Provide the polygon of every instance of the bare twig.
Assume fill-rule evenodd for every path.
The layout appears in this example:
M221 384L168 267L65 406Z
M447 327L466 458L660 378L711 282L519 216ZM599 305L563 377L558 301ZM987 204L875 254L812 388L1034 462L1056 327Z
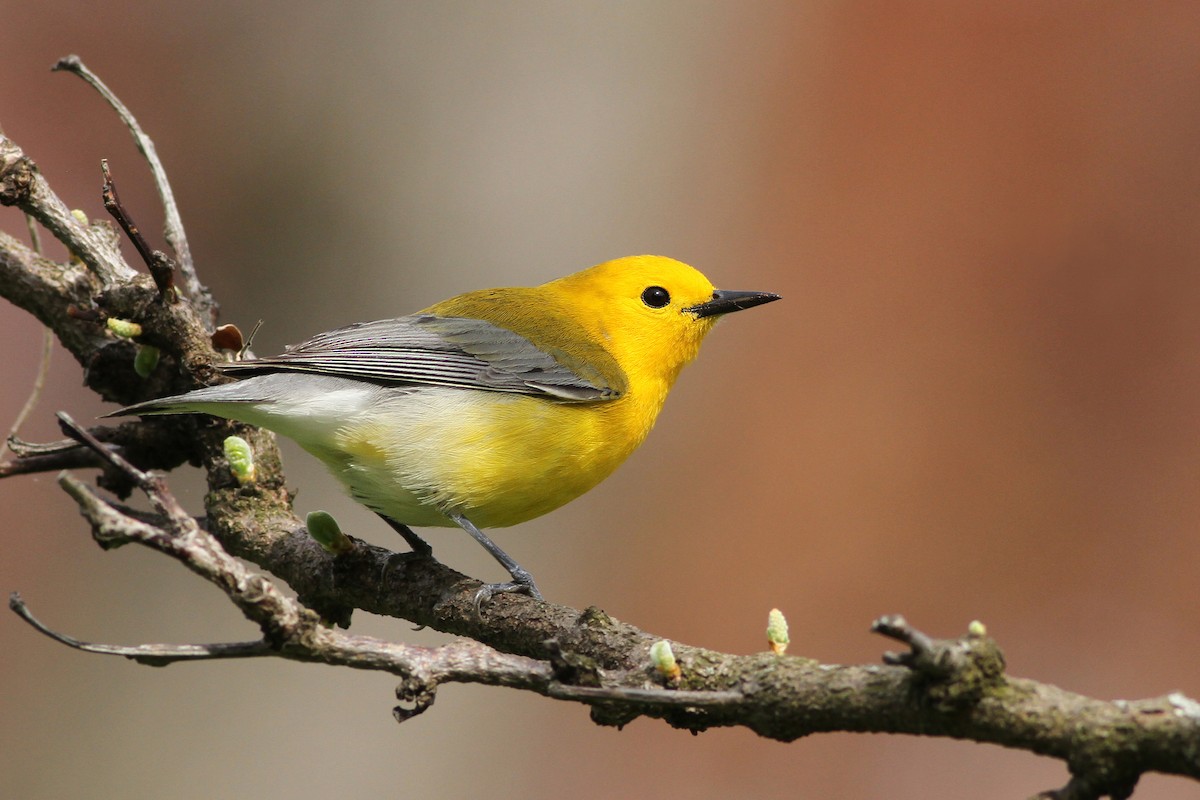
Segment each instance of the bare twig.
M76 469L103 466L103 461L92 451L78 446L47 453L35 453L20 455L13 460L0 462L0 479L21 475L56 472L66 469ZM11 449L14 440L11 436L5 445Z
M40 255L42 251L39 229L37 223L32 216L26 214L25 218L31 245L34 251Z
M120 201L116 189L109 167L107 159L101 159L102 174L104 179L102 193L103 202L105 207L118 223L137 250L147 267L159 290L161 298L169 302L175 302L174 275L176 265L170 258L160 251L151 249L132 217Z
M59 455L66 451L84 450L87 448L75 440L70 438L57 440L50 442L34 442L22 439L14 435L10 435L6 444L9 450L19 458L29 458L42 456ZM93 463L100 463L93 457Z
M91 433L80 426L65 412L59 412L57 416L61 427L67 436L86 446L104 462L128 476L147 496L158 512L168 519L174 533L181 534L196 529L195 521L182 507L171 493L167 491L165 483L161 477L137 469L118 453L101 442ZM60 475L60 483L66 478ZM72 493L79 500L78 494Z
M6 444L16 457L0 463L0 479L17 475L56 472L66 469L101 468L100 485L122 497L134 488L127 475L75 439L65 439L52 442L38 443L11 437ZM178 442L187 440L187 429L168 425L150 425L129 422L116 426L98 426L90 430L91 434L107 448L118 452L141 469L173 469L188 458L187 449L181 449Z
M120 655L143 664L161 666L179 661L190 661L270 656L275 654L263 640L229 643L176 645L150 644L127 646L84 642L73 637L54 631L39 620L29 610L18 592L12 592L9 599L10 609L37 630L50 638L71 648L85 652L108 655Z
M54 339L53 333L48 326L43 326L43 346L38 369L29 395L14 421L4 442L0 444L0 456L6 447L11 449L10 444L28 417L36 407L42 393L49 370L53 351ZM32 248L36 253L41 254L41 243L37 224L31 215L25 215ZM2 470L4 464L0 464Z
M39 359L39 364L30 393L18 415L14 420L4 445L0 445L0 449L7 446L7 441L17 434L23 424L36 407L44 389L49 370L52 357L54 342L54 336L49 327L42 326L42 350Z
M964 640L936 640L911 627L902 615L889 615L878 619L871 625L871 631L910 645L911 651L904 653L886 652L883 657L885 663L905 666L936 679L943 679L963 672L971 666L969 655L971 651ZM996 650L999 660L989 672L994 676L1002 674L1004 663Z

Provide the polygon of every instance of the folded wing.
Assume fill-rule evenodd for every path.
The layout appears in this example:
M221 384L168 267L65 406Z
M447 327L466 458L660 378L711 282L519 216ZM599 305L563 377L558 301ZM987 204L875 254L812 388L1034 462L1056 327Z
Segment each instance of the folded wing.
M586 379L522 336L482 320L423 314L356 324L317 335L275 357L221 364L222 371L238 377L283 372L301 372L344 377L384 385L431 385L541 396L572 402L590 402L617 399L622 393L623 380Z

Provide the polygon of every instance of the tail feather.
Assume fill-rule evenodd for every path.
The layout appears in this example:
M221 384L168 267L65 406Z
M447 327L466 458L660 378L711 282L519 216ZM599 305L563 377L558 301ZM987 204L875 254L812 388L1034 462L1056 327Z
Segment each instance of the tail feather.
M296 377L279 374L254 378L216 386L206 387L182 394L141 402L104 415L106 417L192 413L211 413L212 404L258 404L271 403L287 396L297 388L294 383Z
M371 408L383 394L396 393L395 389L390 390L346 378L298 373L276 373L257 376L222 385L202 388L182 394L146 401L120 409L104 416L151 415L202 413L261 425L296 438L289 422L322 417L332 423L342 420L345 415Z

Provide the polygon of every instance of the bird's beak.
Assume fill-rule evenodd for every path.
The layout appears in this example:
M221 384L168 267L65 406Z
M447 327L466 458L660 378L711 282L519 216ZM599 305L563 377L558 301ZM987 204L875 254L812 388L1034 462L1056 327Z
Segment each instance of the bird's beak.
M767 292L743 291L715 290L712 299L705 302L682 310L695 314L699 318L721 315L732 312L750 308L780 299L780 295Z

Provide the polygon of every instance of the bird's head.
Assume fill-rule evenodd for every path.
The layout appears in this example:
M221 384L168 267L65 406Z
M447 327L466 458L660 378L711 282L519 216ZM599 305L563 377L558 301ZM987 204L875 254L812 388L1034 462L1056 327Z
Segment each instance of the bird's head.
M546 289L558 294L576 316L579 327L610 351L628 374L665 379L669 387L681 368L694 358L704 337L722 315L778 300L779 296L773 293L717 290L703 274L689 265L668 257L645 255L620 258L581 271L544 285Z

